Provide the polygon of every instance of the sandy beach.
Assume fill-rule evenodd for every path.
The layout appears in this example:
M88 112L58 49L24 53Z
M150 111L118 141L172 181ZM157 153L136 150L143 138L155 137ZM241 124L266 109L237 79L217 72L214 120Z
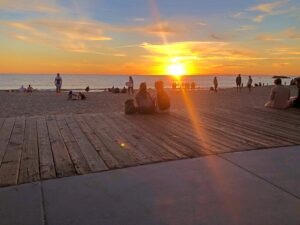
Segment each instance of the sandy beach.
M23 116L46 115L69 114L95 113L100 112L119 112L123 111L123 104L130 96L126 94L115 94L108 92L94 92L86 93L87 97L87 100L81 101L67 101L67 93L65 92L58 96L52 91L38 91L31 93L26 93L8 92L0 91L0 117L4 118L8 117ZM249 107L262 107L263 109L264 104L268 99L271 86L254 88L250 94L246 88L245 88L238 94L235 88L223 89L216 93L204 90L188 91L184 92L186 95L180 90L168 90L172 103L172 110L183 110L186 108L185 103L184 96L187 96L191 101L194 107L210 108L216 106L232 109L246 106ZM292 95L296 95L296 88L291 86L291 91Z

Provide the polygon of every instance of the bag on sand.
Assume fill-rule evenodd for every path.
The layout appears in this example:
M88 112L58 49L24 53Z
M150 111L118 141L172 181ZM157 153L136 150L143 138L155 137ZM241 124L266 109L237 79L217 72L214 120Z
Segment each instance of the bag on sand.
M160 110L168 110L170 107L170 101L169 97L166 92L161 92L157 94L157 105Z
M129 99L125 101L125 114L133 114L137 112L137 110L134 104L134 100L133 99Z

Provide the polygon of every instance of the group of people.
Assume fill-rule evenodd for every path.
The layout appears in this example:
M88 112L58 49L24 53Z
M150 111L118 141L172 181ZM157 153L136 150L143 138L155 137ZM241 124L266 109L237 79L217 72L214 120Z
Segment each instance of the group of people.
M295 80L298 91L298 95L294 97L290 97L291 93L290 94L290 89L282 85L282 80L279 78L275 79L274 83L275 85L276 86L271 89L271 93L269 99L269 100L265 105L265 107L280 109L285 109L291 107L300 108L300 77L293 80Z
M241 90L243 86L241 74L239 74L236 78L236 85L238 93L240 90L241 92ZM217 92L218 90L218 86L219 86L217 77L214 77L213 80L213 87L210 88L211 91L213 91ZM253 82L253 80L251 76L249 76L248 79L247 83L247 87L249 91L250 93L252 88Z
M85 100L86 98L85 94L84 94L81 92L77 93L79 94L74 93L71 89L71 91L69 91L68 96L68 100Z
M33 92L33 89L31 85L29 84L27 88L24 87L24 85L21 85L20 89L19 87L19 92L22 93L26 93L24 92L31 93Z
M164 89L164 85L163 81L158 81L156 82L155 83L155 93L151 94L148 90L147 88L147 84L144 82L140 84L139 90L135 96L135 99L130 99L125 102L125 113L128 114L140 113L143 114L149 114L157 112L167 112L169 109L171 104L170 103L170 99L168 95Z

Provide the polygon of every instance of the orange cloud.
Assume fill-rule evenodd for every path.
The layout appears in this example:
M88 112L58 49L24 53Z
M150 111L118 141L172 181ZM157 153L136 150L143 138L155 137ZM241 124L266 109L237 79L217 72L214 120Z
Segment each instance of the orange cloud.
M0 26L5 26L9 29L5 33L17 39L36 44L41 44L54 47L76 52L97 52L101 46L97 41L109 41L113 38L103 35L104 32L102 24L93 21L85 20L75 20L45 19L43 20L22 21L14 22L0 21Z
M2 10L13 11L29 11L45 13L58 13L62 11L62 9L61 8L57 6L56 1L52 0L45 1L35 0L20 0L16 1L8 0L1 0L0 3L0 7Z
M265 3L254 6L249 9L251 11L259 11L269 14L274 13L274 9L276 9L287 4L290 1L288 0L283 0L281 1L272 2L268 3Z

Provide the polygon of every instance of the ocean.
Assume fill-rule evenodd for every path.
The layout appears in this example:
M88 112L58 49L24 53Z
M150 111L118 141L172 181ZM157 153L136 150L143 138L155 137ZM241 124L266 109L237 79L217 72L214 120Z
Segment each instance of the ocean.
M63 89L83 89L88 86L93 90L109 88L113 86L116 87L123 88L128 80L128 76L124 75L62 75L63 83ZM25 88L30 84L34 89L43 90L54 90L55 88L54 83L55 75L26 75L2 74L0 77L0 90L6 90L17 89L23 84ZM149 88L153 88L155 81L160 80L164 81L165 85L167 88L171 87L172 82L177 81L173 76L165 76L137 75L133 77L135 88L137 88L141 82L146 82ZM213 76L205 76L201 75L197 76L182 76L180 83L195 82L197 88L201 88L206 89L212 86ZM219 75L218 78L219 88L229 88L235 86L235 76ZM274 79L270 76L252 76L253 80L253 84L261 82L263 84L268 85L273 84ZM248 76L242 76L242 81L246 86ZM292 77L291 78L283 80L283 83L289 84Z

